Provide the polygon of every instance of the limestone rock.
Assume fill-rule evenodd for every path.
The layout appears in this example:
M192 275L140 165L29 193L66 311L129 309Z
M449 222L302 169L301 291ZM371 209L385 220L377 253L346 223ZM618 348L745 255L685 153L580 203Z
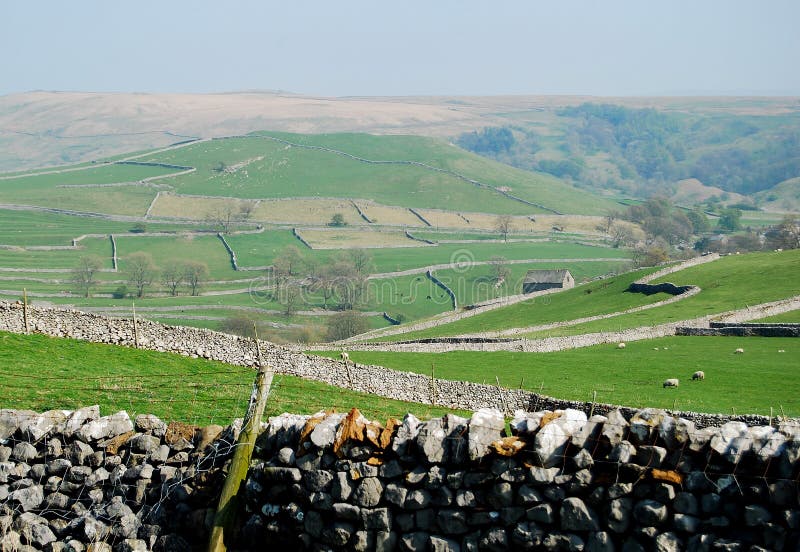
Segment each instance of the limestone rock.
M598 531L600 527L599 519L595 513L578 497L571 497L566 499L562 502L560 510L561 528L566 531Z
M546 424L536 435L534 442L534 451L543 467L551 467L563 462L563 457L572 435L580 429L587 421L586 413L572 409L565 409L559 417Z

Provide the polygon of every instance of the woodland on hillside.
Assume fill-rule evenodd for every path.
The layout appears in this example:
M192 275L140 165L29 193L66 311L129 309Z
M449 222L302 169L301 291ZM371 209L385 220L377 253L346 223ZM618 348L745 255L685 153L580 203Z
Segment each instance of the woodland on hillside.
M614 189L642 197L670 193L675 182L689 178L696 178L707 186L714 186L726 191L747 195L769 189L782 182L800 175L800 118L795 114L752 116L738 115L702 115L623 107L618 105L587 103L557 111L558 118L546 130L521 122L463 134L456 141L466 149L524 169L541 171L594 188Z

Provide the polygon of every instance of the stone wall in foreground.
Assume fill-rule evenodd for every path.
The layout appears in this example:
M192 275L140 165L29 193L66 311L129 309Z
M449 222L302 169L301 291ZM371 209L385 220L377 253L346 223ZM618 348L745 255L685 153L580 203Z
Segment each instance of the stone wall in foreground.
M383 425L364 419L357 410L344 414L321 412L312 416L282 414L263 424L247 480L241 488L237 527L229 533L228 550L402 550L406 551L537 550L797 550L800 533L798 478L800 474L800 424L785 420L777 428L733 422L700 430L689 420L648 408L627 416L617 410L590 417L572 409L517 414L510 424L512 435L505 436L506 421L499 411L486 409L466 419L451 414L423 422L410 415ZM96 406L69 412L0 411L0 549L20 551L183 551L204 549L236 429L167 424L152 416L129 417L124 411L101 418Z

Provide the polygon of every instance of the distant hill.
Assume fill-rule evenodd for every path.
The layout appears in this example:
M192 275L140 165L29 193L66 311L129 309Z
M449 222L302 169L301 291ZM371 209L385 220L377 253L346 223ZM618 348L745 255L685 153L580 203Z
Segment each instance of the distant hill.
M759 193L755 196L758 202L764 210L778 212L800 212L800 177L796 177L782 182L772 188Z
M740 203L748 203L748 197L734 192L729 192L717 187L705 185L696 178L682 180L676 183L674 192L670 198L675 204L683 206L692 206L706 202L710 199L715 198L719 198L722 205L726 205Z

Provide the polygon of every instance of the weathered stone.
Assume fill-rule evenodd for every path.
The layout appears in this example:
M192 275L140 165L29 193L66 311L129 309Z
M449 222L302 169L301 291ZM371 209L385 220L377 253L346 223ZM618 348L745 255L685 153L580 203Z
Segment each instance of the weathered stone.
M161 441L160 438L154 435L144 434L139 434L130 439L129 443L133 452L149 455L158 450L161 445Z
M40 485L32 485L32 486L15 490L9 494L9 500L17 504L24 513L38 508L44 500L44 496L43 487Z
M577 431L573 432L571 439L571 444L576 447L583 448L593 448L598 442L603 427L608 417L596 414L588 418L587 422L580 427Z
M311 471L305 472L303 481L307 490L317 492L326 490L330 487L334 477L329 471L323 470L315 470Z
M529 473L529 481L535 485L545 485L553 483L559 472L559 468L549 468L531 467Z
M399 426L392 443L392 449L398 456L402 457L409 453L409 445L416 440L419 430L420 421L413 415L409 413L405 416L401 425Z
M121 411L114 414L89 421L81 426L75 433L81 441L88 442L96 442L107 438L112 437L133 431L133 424L126 411Z
M62 425L67 418L67 414L63 411L57 410L53 410L44 412L35 416L27 417L20 421L19 430L25 438L35 441L39 440L49 433L58 425Z
M390 552L396 549L397 543L397 535L395 532L387 531L378 531L375 535L375 552Z
M310 441L317 447L322 449L330 447L334 444L339 423L343 420L346 414L342 413L334 413L326 416L313 428L309 437Z
M434 535L430 537L430 548L431 552L461 552L461 545L455 540Z
M513 488L508 482L501 482L492 486L490 490L486 494L486 501L492 508L500 508L513 505L514 495Z
M608 505L608 510L606 520L608 528L616 533L622 533L626 532L632 520L633 500L629 498L618 498L612 500Z
M527 485L523 485L518 488L517 493L517 503L524 505L528 505L542 502L542 497L540 493L536 490L532 488Z
M601 431L601 437L605 439L612 446L619 444L627 436L629 424L621 412L617 409L608 413L606 422L605 422Z
M465 463L469 455L468 426L468 420L460 416L451 413L447 413L443 419L443 427L445 431L445 461L452 465L459 465Z
M421 423L416 440L417 445L422 452L429 463L438 463L444 461L445 451L445 447L444 443L446 435L443 420L441 419L433 419Z
M400 549L409 552L422 552L428 550L429 540L429 533L418 531L414 532L404 533L399 541Z
M383 485L377 477L369 477L363 479L353 494L353 500L360 506L368 508L373 508L379 504L383 490Z
M484 457L489 451L489 445L496 440L500 438L505 426L505 421L501 412L496 409L480 409L474 412L469 422L468 445L469 455L469 459L474 461Z
M772 516L768 509L762 506L750 504L752 505L746 505L744 509L744 516L745 524L751 527L763 525L772 520Z
M600 529L599 520L597 516L580 498L575 497L571 497L566 499L562 502L560 510L561 526L562 530L569 531L596 531Z
M467 524L467 516L465 512L458 510L440 510L436 517L437 524L443 533L449 535L463 534L467 532L469 528Z
M508 537L506 531L498 526L487 531L480 540L480 547L487 550L499 552L508 549Z
M373 509L361 509L361 518L362 524L367 530L376 531L387 531L391 530L391 518L389 508L377 508Z
M537 523L550 524L554 523L555 519L555 511L551 504L547 503L542 504L538 504L528 509L526 513L526 518Z
M345 522L337 521L330 526L323 528L321 537L326 542L335 547L342 547L346 545L354 531L354 525Z
M547 468L554 466L563 462L564 454L572 436L576 432L587 422L586 414L582 411L571 409L565 409L559 416L548 423L535 435L533 450L541 465Z
M624 464L625 463L629 463L636 453L636 449L633 444L628 441L624 440L612 447L611 451L609 452L608 459L612 462Z
M167 425L166 423L156 416L151 414L138 414L134 420L135 430L143 433L147 433L155 436L161 438L165 436Z
M586 541L586 545L584 549L587 552L614 552L615 549L613 541L607 532L599 531L590 533L588 538Z
M780 432L769 426L758 426L749 428L749 435L752 442L752 450L756 457L763 462L769 461L773 458L780 456L783 452L786 446L786 437Z
M148 552L148 548L147 544L144 540L138 539L125 539L115 548L115 552Z
M686 492L681 492L676 494L673 504L674 510L679 513L693 515L697 515L699 511L697 499L692 493Z
M457 506L464 508L469 508L477 506L478 503L476 495L472 490L468 489L460 489L456 492L455 501Z
M663 504L654 500L647 499L639 501L635 506L633 513L636 520L643 526L658 526L662 524L667 520L668 512L667 507Z
M672 532L666 532L658 535L655 540L655 546L654 550L657 552L680 552L684 549L682 541Z
M696 533L699 529L701 523L700 519L692 515L677 513L674 516L673 525L676 530L685 533Z
M643 445L638 447L635 460L636 463L643 466L656 468L660 468L664 462L667 456L667 450L663 447L648 445Z
M351 482L346 472L335 472L331 487L331 493L334 499L334 500L343 502L348 500L352 493L352 487Z
M749 433L747 425L743 422L732 421L724 424L720 427L718 432L711 438L709 446L712 450L732 463L738 463L742 456L748 452L752 447L753 443Z
M73 441L66 449L65 453L67 458L73 465L78 466L83 465L86 461L94 452L93 448L89 445L81 441Z
M29 443L23 441L15 445L12 451L11 458L16 461L28 463L37 456L37 451L36 447Z
M427 507L430 505L431 499L429 492L423 489L416 489L408 492L405 502L404 507L409 510L419 510Z

